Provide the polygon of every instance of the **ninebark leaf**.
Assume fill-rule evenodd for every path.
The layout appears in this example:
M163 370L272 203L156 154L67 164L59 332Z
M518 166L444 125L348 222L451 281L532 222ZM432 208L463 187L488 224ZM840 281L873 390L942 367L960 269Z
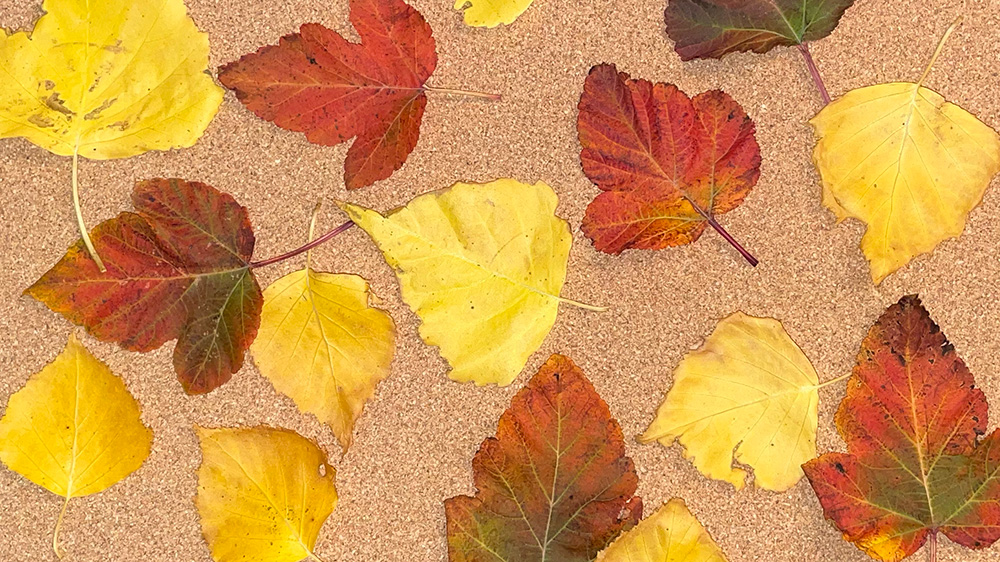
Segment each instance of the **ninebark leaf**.
M313 552L319 532L335 506L338 498L334 483L335 471L320 448L294 431L267 427L210 429L198 427L197 431L202 451L202 462L198 471L198 490L195 500L204 537L216 562L241 562L249 560L264 562L297 562L307 558L319 560Z
M551 561L570 562L590 561L623 530L632 527L641 517L641 499L634 495L638 480L632 461L625 454L622 431L585 375L566 357L553 355L517 395L499 420L496 437L486 438L473 460L476 496L456 496L445 501L450 562L481 562L497 560L513 562Z
M814 367L777 320L736 313L722 320L700 348L686 356L674 372L674 382L659 408L653 422L640 438L641 442L658 441L668 447L676 440L684 446L686 455L704 475L732 483L738 490L744 486L747 474L744 469L734 466L734 461L754 469L754 484L767 490L784 491L795 485L802 477L801 464L815 456L818 415L818 379Z
M219 69L219 79L227 87L234 90L245 106L260 117L288 130L305 133L311 143L334 146L357 136L348 152L345 164L345 182L348 189L364 187L389 176L403 164L417 142L426 100L424 84L436 67L437 57L430 27L419 12L401 0L350 0L350 20L361 38L361 43L351 43L335 32L316 23L304 24L299 32L284 36L276 46L267 46Z
M854 0L668 0L665 17L668 36L675 42L675 49L684 61L699 58L718 58L731 52L750 51L764 53L777 46L791 46L823 38L834 30L845 10L853 4Z
M597 558L597 562L727 562L724 554L706 530L688 509L683 500L674 497L652 515L639 522L635 527L621 535L605 550Z
M388 375L394 349L395 327L387 312L369 306L370 291L367 282L360 276L317 272L308 267L278 279L265 290L259 333L251 348L252 356L261 373L281 392L291 397L302 411L314 414L331 428L345 450L350 446L355 421L378 383Z
M450 378L463 382L506 385L513 381L550 331L556 319L572 238L567 222L555 215L558 199L553 189L541 182L530 186L507 178L484 184L456 184L450 188L418 196L405 206L385 214L347 203L340 206L375 242L397 274L403 299L421 319L420 334L426 344L438 346L441 354L451 366Z
M717 223L715 216L738 207L759 179L760 153L755 137L755 125L738 103L720 90L705 92L691 99L672 85L631 79L608 63L591 68L579 103L578 132L582 147L581 158L585 173L602 191L588 207L581 227L598 250L615 254L629 248L656 249L686 244L697 240L710 224L753 263L757 263Z
M156 179L138 183L132 197L136 213L126 212L97 226L91 233L97 250L109 259L107 272L102 273L88 255L82 241L72 246L61 260L24 292L104 341L113 341L132 351L148 351L176 338L173 360L180 381L188 393L207 393L225 382L242 366L244 354L258 330L262 298L260 289L248 265L255 241L246 209L230 196L204 184L176 179Z
M0 424L0 459L10 468L40 486L65 499L56 527L53 544L57 554L62 554L58 544L59 527L70 499L100 492L112 486L139 468L150 453L153 434L141 421L139 406L122 381L102 362L93 356L72 334L65 349L56 359L30 378L21 389L11 396Z
M894 562L911 555L921 547L931 534L942 533L956 543L972 548L986 548L1000 538L1000 429L981 439L987 428L988 405L984 393L975 387L972 374L915 296L906 296L885 311L863 341L845 396L836 414L836 426L847 445L848 453L828 453L802 466L826 513L847 539L879 561Z

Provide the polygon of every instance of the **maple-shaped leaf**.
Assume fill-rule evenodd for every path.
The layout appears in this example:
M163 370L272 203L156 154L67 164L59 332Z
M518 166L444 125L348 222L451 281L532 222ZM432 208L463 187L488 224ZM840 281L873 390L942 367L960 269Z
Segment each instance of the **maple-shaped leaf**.
M886 310L865 337L844 398L836 414L837 429L847 444L848 453L828 453L802 466L826 513L848 540L879 561L894 562L910 555L939 533L968 548L985 548L1000 538L1000 429L980 441L987 428L987 402L983 392L976 388L970 371L915 296L906 296Z
M759 178L760 154L753 121L729 95L717 90L702 93L692 99L672 85L632 79L608 63L591 68L579 103L578 132L582 147L581 158L585 173L602 191L588 207L581 227L599 251L616 254L628 248L657 249L694 242L710 224L754 266L757 261L724 230L715 217L739 206Z
M632 461L625 454L621 428L582 371L566 357L553 355L512 401L499 420L496 436L485 439L472 462L477 495L453 497L445 501L449 557L451 562L499 560L525 562L550 560L563 562L590 561L622 531L631 527L641 518L641 499L634 495L638 480Z
M436 67L437 57L430 27L419 12L401 0L350 0L350 20L361 38L361 43L351 43L335 32L319 24L303 24L299 32L282 37L277 46L267 46L219 69L219 79L227 87L234 90L241 102L258 116L288 130L305 133L310 142L322 145L335 145L357 137L348 151L345 163L345 182L348 189L364 187L389 176L403 164L417 142L428 89L424 84Z
M669 0L665 12L667 33L675 43L675 49L683 61L698 58L718 58L731 52L750 51L764 53L777 46L792 46L826 37L835 29L845 11L855 0Z
M257 332L262 302L261 291L248 265L255 241L246 209L229 196L207 185L176 179L156 179L137 183L132 196L135 212L125 212L96 226L91 233L97 251L108 258L108 270L102 273L87 253L82 241L71 247L63 258L24 292L42 302L103 341L113 341L132 351L148 351L177 338L173 359L175 370L187 393L207 393L225 382L242 366L244 354Z

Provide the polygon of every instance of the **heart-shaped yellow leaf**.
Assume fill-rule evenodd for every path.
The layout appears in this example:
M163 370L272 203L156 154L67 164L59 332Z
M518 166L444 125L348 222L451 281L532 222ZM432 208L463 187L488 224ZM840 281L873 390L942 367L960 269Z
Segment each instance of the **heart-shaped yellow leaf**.
M268 427L211 429L198 427L196 431L201 443L202 462L198 472L198 489L195 502L201 518L202 530L215 562L232 562L252 560L256 562L297 562L308 557L316 558L313 552L319 531L336 504L337 494L334 484L335 470L327 464L326 455L311 441L293 431Z
M674 372L674 382L657 412L656 418L640 438L641 442L658 441L668 447L677 439L685 448L685 454L705 476L729 482L739 489L745 485L746 470L732 466L734 460L754 469L754 481L758 487L775 491L786 491L803 477L800 465L816 456L815 438L818 420L818 378L813 366L777 320L753 317L737 312L722 320L700 348L688 354Z
M397 274L403 299L421 319L420 334L426 343L437 346L452 368L449 376L456 381L507 385L520 373L530 355L536 351L554 324L560 301L578 304L560 297L572 238L566 221L554 215L558 200L552 188L541 182L531 186L507 178L484 184L458 183L449 188L423 195L385 215L359 206L341 203L342 210L375 241Z
M531 4L533 0L456 0L454 6L455 10L464 10L464 21L469 26L493 28L501 24L512 24Z
M621 535L598 556L597 562L727 562L722 551L697 519L689 511L683 500L675 497L665 504L655 513L639 522L635 527Z
M69 499L103 491L139 468L150 452L152 433L141 421L139 406L120 378L114 375L106 365L91 355L72 334L64 351L51 363L28 379L23 388L11 396L0 424L0 458L7 466L41 487L65 498L53 538L53 549L61 556L58 540L59 530Z
M281 277L265 290L261 324L251 350L256 365L278 391L292 398L301 411L314 414L331 428L345 450L350 446L354 423L379 382L388 375L393 354L395 330L391 317L383 311L369 306L370 293L367 282L359 276L318 272L308 268Z

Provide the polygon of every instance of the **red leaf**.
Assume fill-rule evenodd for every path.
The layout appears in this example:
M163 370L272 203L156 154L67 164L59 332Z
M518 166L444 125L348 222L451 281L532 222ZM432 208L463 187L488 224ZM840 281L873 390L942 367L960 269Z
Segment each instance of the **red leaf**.
M475 497L459 496L445 500L450 561L455 562L487 561L500 559L527 562L537 560L590 561L623 530L632 527L641 517L641 499L634 496L638 479L631 459L625 455L622 431L585 375L566 357L554 354L512 401L510 408L500 417L496 437L486 438L473 460L474 481L478 490Z
M835 417L838 429L850 453L828 453L802 466L826 513L849 540L876 559L895 562L917 551L932 533L941 532L955 542L971 548L985 548L1000 538L1000 430L979 441L987 426L987 403L983 393L975 388L972 375L915 296L908 296L889 308L873 326L864 341L846 393Z
M617 72L613 65L603 64L590 69L579 104L578 131L582 148L581 159L585 173L603 192L589 205L581 228L599 250L615 254L629 248L658 249L697 241L708 223L744 252L713 218L738 206L756 183L759 176L760 156L753 122L732 98L719 90L702 93L692 100L672 85L630 79L627 74Z
M311 143L334 146L357 136L348 152L345 164L345 182L348 189L364 187L389 176L403 164L418 141L420 123L426 102L424 84L435 68L437 60L431 29L419 12L400 0L350 0L350 20L360 36L361 43L351 43L335 32L318 24L304 24L299 32L282 37L277 46L267 46L219 69L219 79L227 87L234 90L241 102L258 116L288 130L303 132Z
M261 290L248 267L255 241L246 210L230 196L204 184L175 179L159 179L138 183L132 196L135 213L126 212L95 227L91 234L98 253L104 257L108 270L101 274L81 241L70 248L65 256L25 292L103 341L113 341L132 351L149 351L172 339L178 339L174 352L174 367L186 392L193 394L206 393L226 382L242 365L244 353L257 333L262 302Z

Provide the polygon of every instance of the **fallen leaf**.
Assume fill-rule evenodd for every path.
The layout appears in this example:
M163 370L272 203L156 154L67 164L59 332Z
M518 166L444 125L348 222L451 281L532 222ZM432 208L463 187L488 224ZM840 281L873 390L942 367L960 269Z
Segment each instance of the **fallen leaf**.
M173 359L175 370L186 392L193 394L209 392L227 381L242 366L244 354L256 334L259 323L262 295L248 265L255 241L246 209L229 196L207 185L176 179L156 179L138 183L131 196L136 212L125 212L98 225L91 234L98 251L110 258L108 270L103 274L89 257L82 241L69 248L65 256L25 292L103 341L113 341L130 350L147 352L177 338Z
M327 457L313 442L290 430L266 427L213 429L196 427L201 446L202 460L198 473L198 490L195 500L204 537L216 562L240 562L250 560L262 562L297 562L307 558L319 560L314 553L317 535L336 505L338 495L334 485L335 471L327 462Z
M345 163L345 183L348 189L364 187L389 176L403 164L417 142L428 89L424 84L436 67L437 57L430 27L419 12L401 0L350 0L350 20L361 39L361 43L351 43L335 32L318 24L304 24L299 32L282 37L277 46L267 46L219 69L219 79L227 87L235 91L241 102L258 116L288 130L305 133L309 142L322 145L336 145L357 137L348 151Z
M602 191L588 207L581 227L600 252L617 253L629 248L658 249L694 242L710 224L753 264L757 261L722 228L715 217L739 206L759 178L760 152L755 137L755 126L738 103L720 90L705 92L691 99L672 85L631 79L608 63L591 68L579 103L578 130L584 172Z
M136 0L45 0L42 5L43 13L31 32L0 33L0 68L6 76L0 84L0 137L21 137L60 156L80 155L96 159L122 158L150 151L192 146L215 115L224 93L206 72L209 50L208 35L199 31L187 13L183 0L140 1Z
M903 82L883 84L853 90L828 105L811 121L818 139L812 158L823 180L823 202L841 220L849 217L858 219L868 225L860 247L870 263L873 281L877 284L920 254L929 253L941 242L963 233L967 215L981 200L991 180L1000 170L1000 136L970 113L922 85L953 27L945 34L926 71L917 83Z
M598 562L727 562L724 554L701 524L689 511L683 500L675 497L662 506L657 512L638 523L635 527L621 535L605 550L597 558Z
M445 501L449 558L451 562L476 562L495 559L525 562L550 560L563 562L590 561L622 531L634 526L641 517L641 498L634 496L638 480L632 461L625 454L622 431L585 375L567 357L553 355L512 401L499 420L496 437L486 438L472 461L476 496L456 496Z
M72 334L64 351L52 362L28 379L24 386L10 397L4 416L0 421L0 459L10 468L36 484L65 499L53 534L53 548L61 558L62 553L58 543L59 531L70 499L100 492L112 486L139 468L150 453L152 433L141 421L139 406L122 381L103 363L91 355Z
M533 0L456 0L454 6L455 10L464 10L464 21L469 26L493 28L500 24L512 24L531 4Z
M351 443L354 423L379 382L388 375L393 354L395 330L391 317L384 311L369 306L370 292L367 282L359 276L318 272L308 267L278 279L263 292L264 300L258 337L251 346L251 353L261 373L282 393L292 398L301 411L311 413L330 426L345 450Z
M745 469L734 466L734 461L752 468L756 486L769 490L784 491L795 485L802 477L801 464L816 456L816 435L818 419L818 377L807 357L788 335L779 321L769 318L757 318L737 312L723 319L699 349L688 354L674 372L674 383L659 408L655 419L639 440L644 443L656 440L668 447L677 439L685 449L685 454L705 476L729 482L739 490L744 486L747 474Z
M939 532L962 546L984 549L1000 538L1000 430L980 439L987 429L988 405L983 392L976 388L971 373L915 295L904 297L886 310L865 337L844 398L835 416L837 429L847 445L848 453L828 453L802 466L826 514L843 533L844 538L877 560L896 562L914 553L929 539L935 541Z
M565 277L572 237L566 222L555 215L558 199L552 188L541 182L531 186L507 178L484 184L457 183L449 188L425 194L386 215L352 204L340 204L351 219L369 234L397 273L403 299L421 319L420 334L426 344L437 346L452 368L449 376L456 381L504 385L511 383L554 325L560 301L581 305L559 296Z
M728 53L746 51L764 53L777 46L791 46L824 38L834 30L845 10L853 4L854 0L669 0L665 13L667 32L682 60L701 58L719 58Z
M21 137L55 154L72 157L72 188L78 226L83 241L101 271L105 267L87 232L79 202L78 155L93 159L125 158L153 150L166 150L191 146L200 138L220 106L224 92L206 72L210 43L187 14L183 0L43 0L42 14L31 32L8 33L0 29L0 68L5 78L0 83L0 138Z

